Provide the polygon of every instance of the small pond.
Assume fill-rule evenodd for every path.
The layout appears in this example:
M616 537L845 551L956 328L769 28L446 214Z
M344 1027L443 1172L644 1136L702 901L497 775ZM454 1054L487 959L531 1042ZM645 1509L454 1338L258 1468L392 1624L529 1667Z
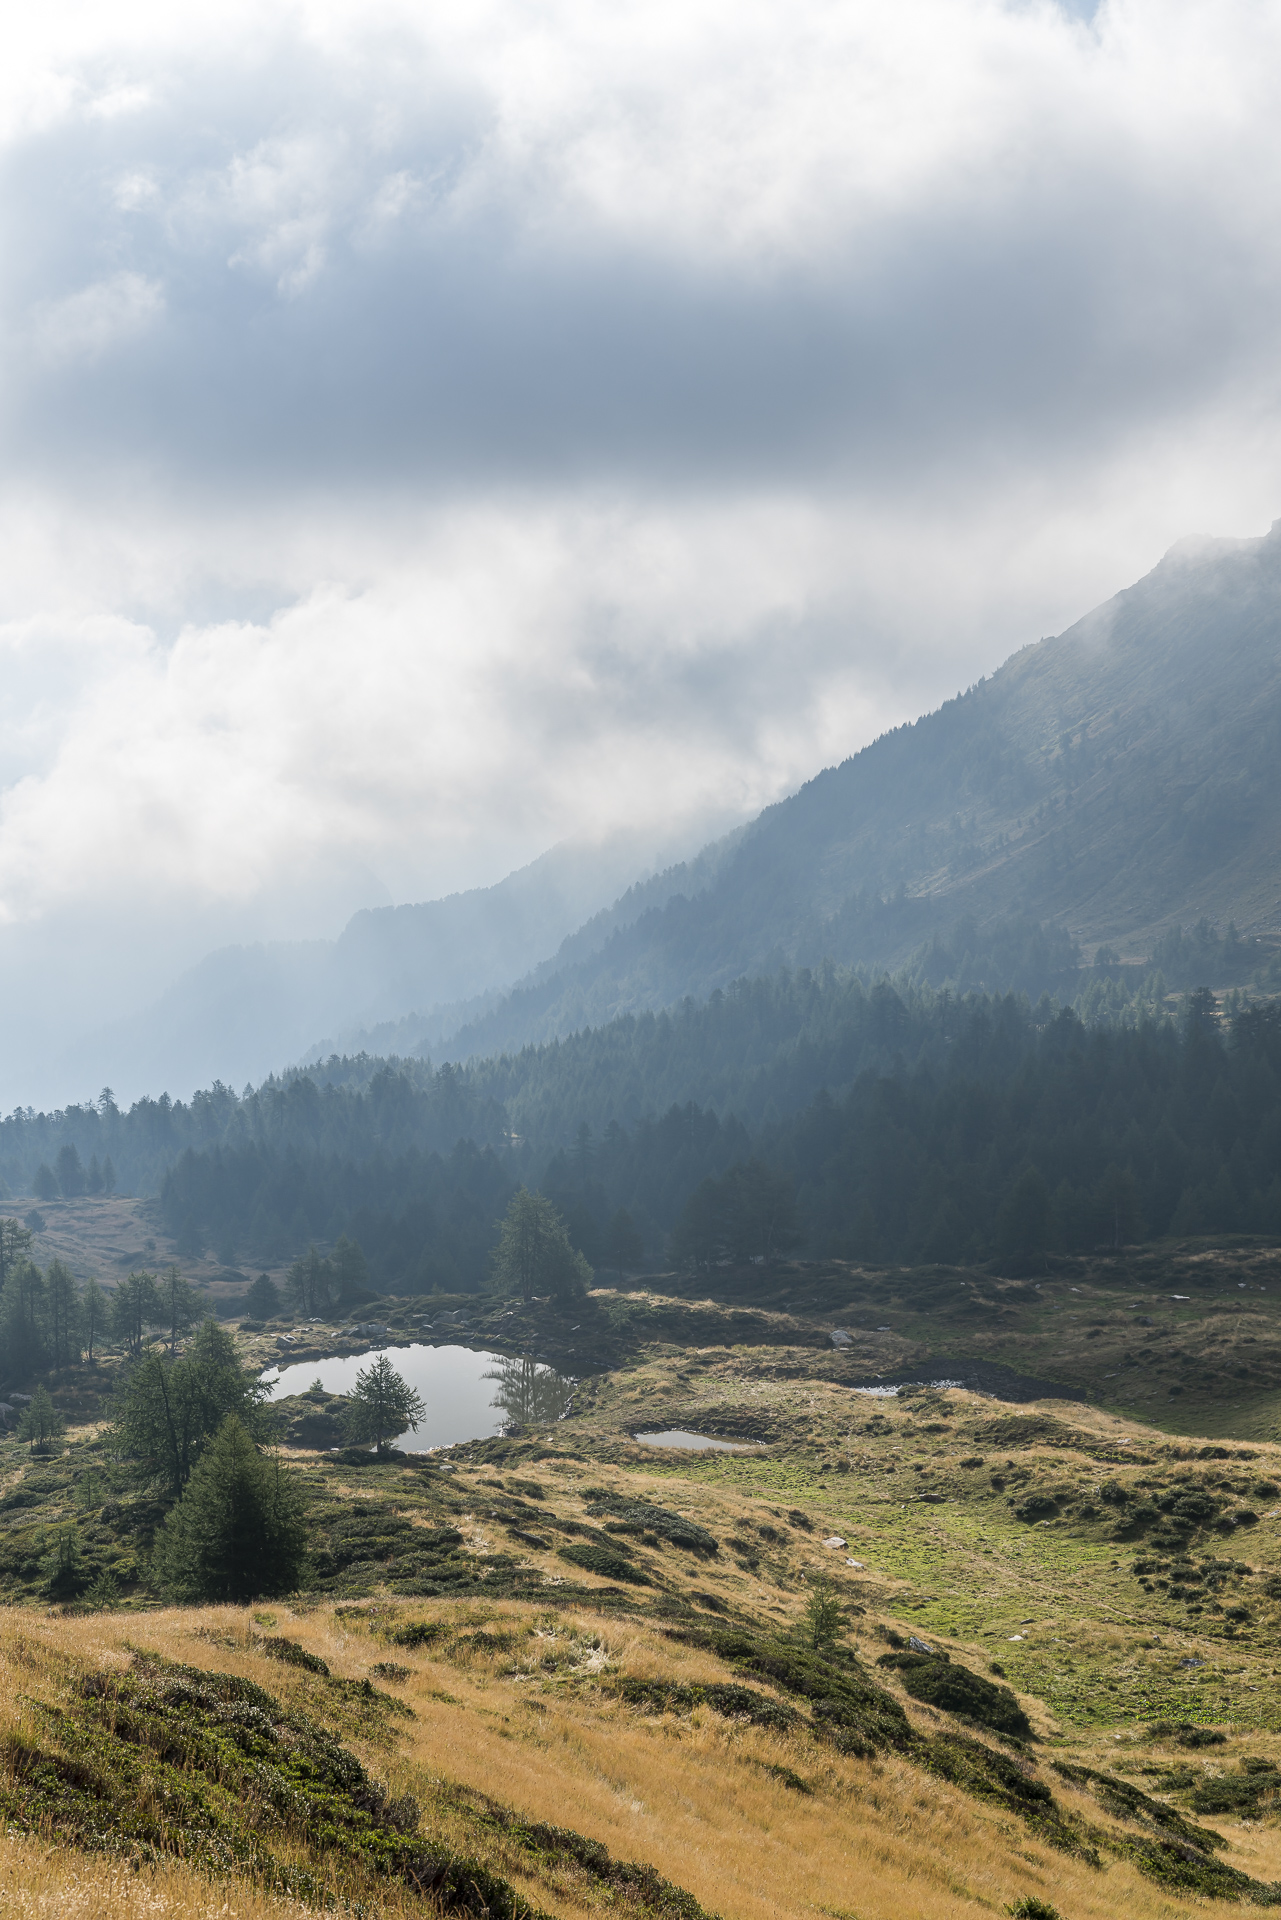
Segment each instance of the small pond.
M382 1350L400 1375L421 1395L427 1415L419 1427L398 1437L394 1444L406 1451L416 1451L499 1435L507 1427L544 1425L558 1420L568 1408L575 1382L529 1359L506 1357L463 1347L416 1344ZM378 1351L357 1355L309 1360L263 1373L271 1401L304 1392L318 1380L328 1393L348 1393L358 1372L380 1356Z
M691 1450L754 1451L761 1443L733 1443L681 1430L666 1430L661 1432L645 1433L635 1433L631 1436L637 1443L652 1446Z

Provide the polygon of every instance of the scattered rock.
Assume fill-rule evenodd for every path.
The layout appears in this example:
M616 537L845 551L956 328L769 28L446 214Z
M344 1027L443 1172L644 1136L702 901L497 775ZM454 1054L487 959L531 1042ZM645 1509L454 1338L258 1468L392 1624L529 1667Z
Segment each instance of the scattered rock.
M838 1536L833 1535L825 1540L823 1543L826 1548L833 1550L844 1549L847 1544L846 1540Z

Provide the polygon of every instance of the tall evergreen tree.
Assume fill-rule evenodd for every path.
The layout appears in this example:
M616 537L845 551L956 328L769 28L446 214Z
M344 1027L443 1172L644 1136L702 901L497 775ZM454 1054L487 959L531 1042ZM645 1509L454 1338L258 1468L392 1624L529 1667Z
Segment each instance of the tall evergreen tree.
M370 1292L367 1261L360 1246L342 1234L335 1243L331 1261L336 1283L337 1297L340 1303L356 1302Z
M310 1317L316 1317L328 1311L337 1291L337 1283L333 1265L311 1245L307 1252L293 1263L286 1276L286 1291L302 1313Z
M43 1369L49 1363L45 1338L44 1279L40 1269L28 1259L19 1259L10 1265L0 1297L0 1327L7 1369L21 1378Z
M22 1261L29 1261L33 1235L29 1228L14 1218L0 1219L0 1288L2 1288L12 1266Z
M78 1150L73 1142L65 1142L59 1151L56 1164L56 1172L59 1186L63 1195L68 1198L78 1197L85 1192L85 1172Z
M65 1432L66 1422L57 1409L47 1388L41 1383L36 1388L28 1405L23 1411L18 1426L18 1437L28 1441L32 1452L46 1453L52 1450L54 1443Z
M306 1567L306 1514L299 1476L264 1458L239 1419L232 1415L223 1422L195 1468L183 1496L171 1510L158 1532L152 1558L152 1576L165 1594L182 1601L239 1602L295 1590Z
M94 1352L95 1344L109 1324L110 1316L109 1298L92 1275L85 1283L81 1293L81 1310L82 1332L87 1348L87 1358L91 1367L95 1364Z
M44 1310L50 1363L56 1369L62 1369L79 1359L81 1304L80 1291L70 1270L60 1260L53 1260L46 1271Z
M200 1316L202 1302L196 1290L184 1279L177 1265L171 1265L157 1283L157 1291L168 1332L170 1355L175 1353L179 1335L189 1329Z
M152 1351L144 1356L119 1389L114 1401L114 1431L119 1448L145 1476L164 1485L176 1497L188 1482L205 1448L229 1416L235 1416L243 1428L252 1429L268 1389L241 1366L230 1335L209 1318L197 1333L184 1357L176 1361Z
M152 1274L145 1272L132 1272L116 1286L112 1307L111 1325L113 1336L135 1357L141 1357L146 1332L164 1322L164 1309Z
M274 1317L279 1311L281 1303L280 1292L268 1274L263 1271L251 1285L246 1296L246 1308L253 1318L264 1320Z
M501 1226L498 1246L493 1259L493 1275L500 1289L518 1291L526 1301L543 1292L562 1298L583 1294L592 1279L591 1269L571 1245L561 1217L549 1200L522 1187L511 1201Z

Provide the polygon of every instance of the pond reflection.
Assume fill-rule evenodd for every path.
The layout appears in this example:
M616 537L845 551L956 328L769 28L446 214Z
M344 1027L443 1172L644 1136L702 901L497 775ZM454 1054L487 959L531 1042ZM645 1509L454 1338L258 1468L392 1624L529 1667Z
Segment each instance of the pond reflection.
M567 1412L576 1383L529 1359L516 1359L453 1345L436 1346L417 1343L354 1355L332 1356L267 1370L262 1376L271 1400L306 1392L316 1380L330 1394L350 1394L356 1375L384 1353L396 1370L422 1397L426 1413L417 1428L397 1437L396 1446L415 1451L495 1436L509 1428L552 1424Z
M549 1424L562 1419L574 1398L575 1382L526 1357L502 1359L496 1368L484 1374L486 1379L499 1384L491 1404L503 1414L505 1427L512 1429Z

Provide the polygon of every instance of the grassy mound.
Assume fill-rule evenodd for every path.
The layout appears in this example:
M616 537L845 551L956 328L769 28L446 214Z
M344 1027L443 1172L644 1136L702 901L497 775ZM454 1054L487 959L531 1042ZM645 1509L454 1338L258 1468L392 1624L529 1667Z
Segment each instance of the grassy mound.
M617 1580L636 1585L651 1585L650 1576L617 1550L587 1541L575 1541L557 1550L561 1559L603 1578Z
M69 1705L40 1707L35 1737L11 1732L2 1751L7 1779L0 1789L0 1807L11 1824L90 1849L123 1852L143 1861L171 1854L214 1874L236 1873L311 1902L387 1877L432 1895L442 1908L492 1915L492 1920L530 1920L536 1910L480 1861L450 1857L418 1839L419 1808L412 1799L391 1800L356 1758L315 1722L246 1679L138 1655L126 1674L86 1674Z
M951 1661L946 1653L923 1654L911 1651L895 1651L882 1656L876 1664L896 1669L907 1692L916 1699L1010 1737L1025 1740L1032 1737L1032 1726L1010 1687L998 1685Z

